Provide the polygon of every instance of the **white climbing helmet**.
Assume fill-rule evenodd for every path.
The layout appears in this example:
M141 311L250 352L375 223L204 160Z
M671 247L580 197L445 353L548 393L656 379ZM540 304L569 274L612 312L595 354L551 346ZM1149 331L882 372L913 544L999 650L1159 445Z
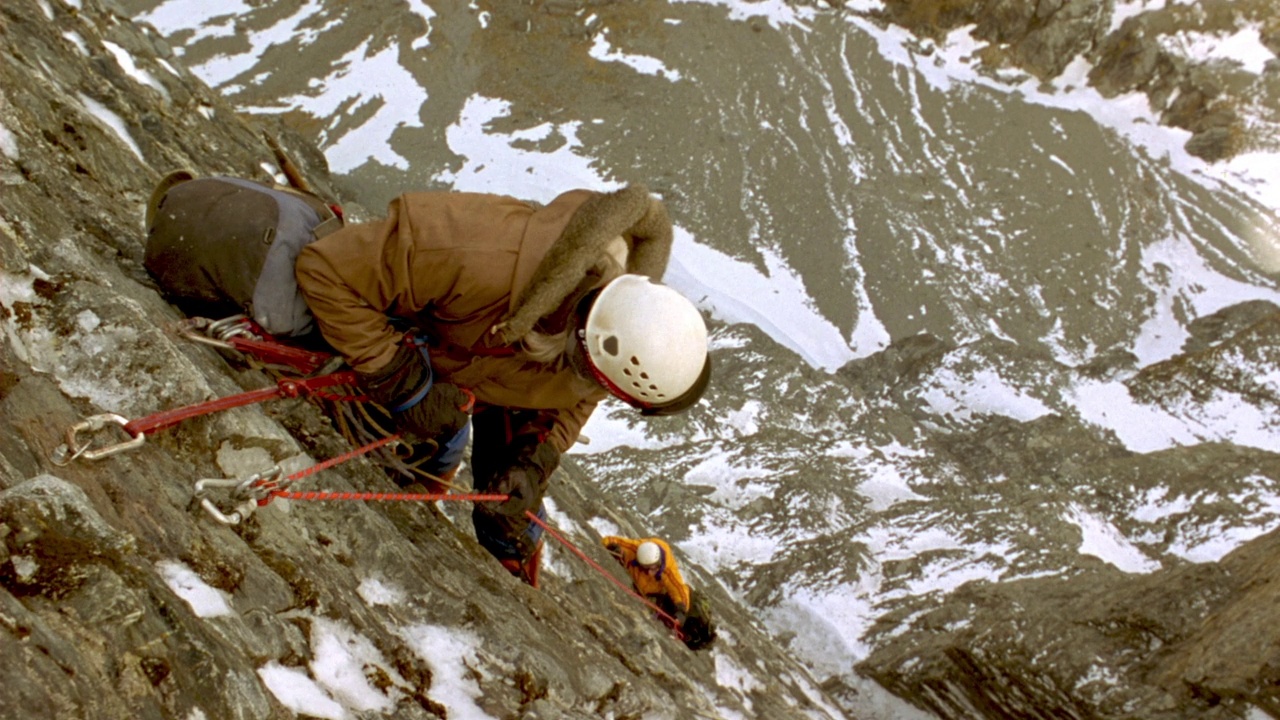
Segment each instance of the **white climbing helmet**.
M609 391L648 415L664 415L683 411L697 402L709 381L710 371L706 325L701 314L691 302L675 290L641 275L624 274L607 284L596 297L579 332L579 340L584 346L594 377Z
M650 541L644 541L637 547L636 556L636 562L640 565L646 567L654 566L660 562L662 553L660 546L654 542Z

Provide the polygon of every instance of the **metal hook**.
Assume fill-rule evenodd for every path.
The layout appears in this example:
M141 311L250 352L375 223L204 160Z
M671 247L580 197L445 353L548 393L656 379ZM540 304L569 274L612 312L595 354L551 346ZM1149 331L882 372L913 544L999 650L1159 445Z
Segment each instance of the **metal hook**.
M233 350L231 344L222 340L211 337L208 332L212 322L205 318L198 317L181 321L178 325L177 332L183 337L188 340L225 350Z
M235 510L228 514L224 514L210 499L206 498L201 500L201 506L217 521L227 525L235 525L248 518L257 506L256 502L250 500L245 502L238 506Z
M90 451L92 439L79 444L76 437L79 432L96 433L111 424L126 428L130 421L122 416L112 413L93 415L69 427L65 436L65 443L54 449L50 458L55 465L64 466L81 457L91 460L98 460L120 452L141 446L145 441L145 434L139 433L131 436L129 440Z
M189 340L224 350L236 350L229 340L235 337L245 337L249 339L258 339L247 316L242 313L217 320L200 317L190 318L180 322L178 328L179 334Z
M237 314L210 323L206 330L207 334L220 340L227 341L234 337L241 336L256 339L256 335L252 330L252 326L247 316L243 314Z
M270 492L277 488L282 471L277 465L268 470L254 474L244 479L232 478L210 478L198 480L194 485L195 497L200 500L201 506L217 521L227 525L235 525L247 519L262 502L270 496ZM231 500L242 500L231 512L225 513L207 496L209 488L231 488Z

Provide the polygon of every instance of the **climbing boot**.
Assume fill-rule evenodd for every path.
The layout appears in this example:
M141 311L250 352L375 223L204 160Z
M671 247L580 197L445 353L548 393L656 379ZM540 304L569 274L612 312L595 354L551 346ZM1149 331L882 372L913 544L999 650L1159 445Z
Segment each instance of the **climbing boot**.
M543 543L539 542L530 556L522 562L519 558L503 558L499 561L507 571L535 589L539 588L540 561Z
M526 561L523 567L524 574L523 579L536 590L539 586L540 562L543 547L543 543L539 542L531 555Z

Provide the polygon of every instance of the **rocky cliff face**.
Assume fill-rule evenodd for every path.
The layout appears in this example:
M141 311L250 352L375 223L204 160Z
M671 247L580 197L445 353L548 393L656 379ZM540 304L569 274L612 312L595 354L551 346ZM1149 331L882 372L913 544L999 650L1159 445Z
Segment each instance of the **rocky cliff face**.
M973 26L972 37L987 44L977 53L980 67L992 74L1019 70L1043 82L1059 77L1075 59L1086 59L1091 66L1087 81L1106 98L1132 92L1144 93L1163 124L1192 132L1185 148L1192 154L1212 162L1252 150L1275 150L1280 114L1280 62L1272 59L1269 70L1259 75L1228 60L1197 60L1179 52L1180 34L1204 34L1226 39L1247 25L1258 25L1260 42L1280 56L1280 22L1272 0L1205 0L1192 3L1162 3L1128 17L1117 18L1117 3L1107 0L1056 0L1048 3L1017 0L889 0L874 15L904 26L926 38L937 38L958 27Z
M1247 717L1251 707L1280 718L1280 653L1276 630L1276 589L1280 579L1280 533L1272 532L1213 562L1173 565L1149 574L1130 574L1084 555L1064 563L1070 572L996 585L971 583L938 604L919 597L883 617L876 632L886 639L861 668L896 692L944 717L1207 718ZM1180 525L1204 524L1212 534L1216 516L1254 511L1247 488L1256 482L1272 485L1280 472L1280 455L1227 444L1201 444L1139 455L1063 416L1048 416L1030 424L996 420L935 441L934 461L955 465L958 487L972 487L992 477L1007 485L1032 483L1056 487L1063 498L1096 496L1095 487L1126 488L1100 501L1116 505L1133 504L1158 487L1176 497L1201 498L1163 518L1149 541L1166 551ZM1126 383L1132 396L1167 407L1208 405L1223 394L1244 394L1273 409L1280 398L1258 384L1266 369L1276 367L1280 310L1267 302L1232 307L1195 324L1183 354L1142 370ZM1017 489L1005 488L1004 495L1016 502ZM1048 518L1032 527L1053 528Z
M1280 571L1275 555L1280 536L1272 532L1214 563L1186 565L1135 577L1106 564L1080 564L1065 576L992 585L969 584L940 604L918 598L882 618L879 648L860 668L890 689L945 718L1002 717L1149 718L1280 717L1280 686L1273 598ZM1176 37L1187 32L1229 36L1248 24L1259 26L1261 43L1280 55L1280 28L1272 1L1169 3L1115 22L1116 4L1091 0L1059 2L889 0L878 16L911 29L926 40L972 24L974 37L989 44L977 53L980 65L992 74L1021 70L1040 80L1053 80L1076 58L1090 62L1089 83L1108 98L1135 91L1145 94L1164 124L1192 132L1186 150L1211 162L1251 150L1274 149L1280 120L1280 61L1272 59L1261 76L1226 61L1195 61L1177 52ZM1212 500L1195 513L1236 512L1243 497L1230 491L1252 476L1273 483L1280 468L1273 453L1227 445L1201 445L1135 457L1113 441L1056 416L1036 423L995 422L937 443L938 462L954 462L964 478L997 477L1060 485L1065 498L1126 477L1135 493L1165 484L1181 495ZM1168 408L1207 405L1223 394L1242 394L1272 409L1280 398L1259 387L1260 377L1276 366L1277 307L1262 302L1234 307L1197 323L1182 355L1144 370L1126 383L1133 397ZM909 386L912 369L945 351L913 339L847 371L852 376L882 378ZM1118 357L1093 369L1103 376L1114 372L1126 361ZM1164 530L1166 546L1179 519Z
M0 717L95 718L450 717L812 717L832 706L799 665L779 651L709 578L690 566L690 578L712 596L722 630L716 651L693 654L649 618L645 609L567 551L552 549L541 592L515 581L473 542L467 512L420 503L271 503L237 526L220 524L193 502L193 483L200 478L244 477L278 463L290 473L350 449L316 406L302 400L282 400L205 416L156 433L134 451L58 466L49 459L73 423L108 410L132 418L272 384L270 378L167 331L180 316L161 298L141 266L143 209L151 186L173 167L271 180L280 173L269 140L283 146L317 190L339 201L318 153L282 128L241 117L173 60L163 43L132 24L109 3L60 4L12 0L0 10L0 446ZM569 460L554 482L554 520L563 533L603 566L611 566L588 519L631 533L645 532L624 509L599 496ZM312 489L396 490L377 466L359 459L307 479Z

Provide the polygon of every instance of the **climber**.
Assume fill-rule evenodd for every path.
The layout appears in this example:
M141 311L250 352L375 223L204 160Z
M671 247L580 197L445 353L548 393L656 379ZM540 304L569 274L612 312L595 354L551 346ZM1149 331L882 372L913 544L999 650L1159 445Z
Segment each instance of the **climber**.
M664 205L638 184L614 192L568 191L542 207L499 195L441 192L408 193L391 202L386 220L346 226L302 248L295 265L298 285L323 337L357 371L368 397L389 409L401 432L439 445L434 467L446 479L456 470L469 435L473 434L471 462L476 492L507 494L507 502L476 503L472 516L478 541L511 572L536 588L543 530L525 512L545 518L542 501L550 476L598 403L611 394L650 417L685 411L698 401L708 384L710 369L706 324L696 307L676 291L657 282L667 266L673 230Z
M715 631L710 614L709 602L699 593L690 589L681 576L674 555L666 542L658 538L636 539L608 535L601 542L627 572L637 593L662 610L665 617L659 616L665 623L680 631L685 644L695 651L707 647L716 639Z

